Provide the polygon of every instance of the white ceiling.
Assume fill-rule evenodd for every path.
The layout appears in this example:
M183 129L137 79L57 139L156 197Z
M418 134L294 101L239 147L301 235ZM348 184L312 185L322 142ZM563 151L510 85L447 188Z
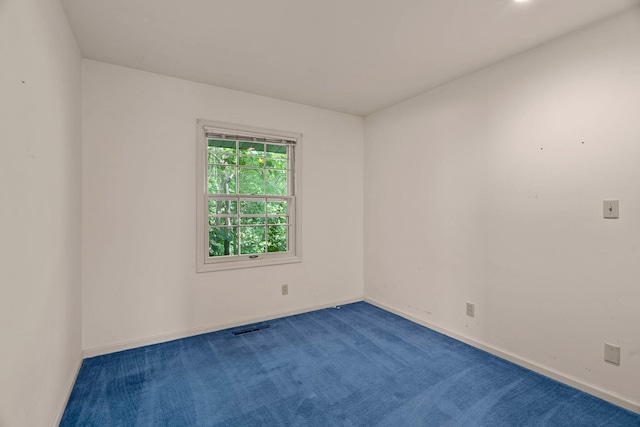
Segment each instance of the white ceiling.
M432 88L638 4L640 0L530 0L521 4L510 0L62 0L82 53L86 58L271 97L358 115L365 115Z

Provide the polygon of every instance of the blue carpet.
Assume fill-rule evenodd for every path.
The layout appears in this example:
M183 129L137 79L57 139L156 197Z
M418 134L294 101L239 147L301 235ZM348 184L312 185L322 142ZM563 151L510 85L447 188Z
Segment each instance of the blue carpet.
M247 328L236 328L87 359L83 363L60 426L640 426L640 416L365 303L355 303L336 309L327 309L251 325L255 327L269 324L270 328L239 335L233 333Z

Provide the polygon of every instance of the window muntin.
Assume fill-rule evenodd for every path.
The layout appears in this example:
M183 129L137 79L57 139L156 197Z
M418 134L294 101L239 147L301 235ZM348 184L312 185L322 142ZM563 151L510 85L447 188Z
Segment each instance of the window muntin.
M203 253L199 253L198 271L207 271L212 269L229 268L299 261L299 235L296 231L295 156L300 137L296 134L287 134L281 137L252 132L209 127L199 121L200 144L204 153L202 164L204 185L204 218L199 218L199 230L204 228L205 239L201 239L199 231L199 247L205 246Z

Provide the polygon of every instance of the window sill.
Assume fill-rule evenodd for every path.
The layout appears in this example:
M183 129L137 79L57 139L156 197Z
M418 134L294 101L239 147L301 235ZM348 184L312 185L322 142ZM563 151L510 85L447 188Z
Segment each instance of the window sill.
M211 272L228 270L249 268L283 264L298 263L302 261L301 256L291 256L289 257L269 258L222 262L210 263L199 263L196 267L196 272L199 273Z

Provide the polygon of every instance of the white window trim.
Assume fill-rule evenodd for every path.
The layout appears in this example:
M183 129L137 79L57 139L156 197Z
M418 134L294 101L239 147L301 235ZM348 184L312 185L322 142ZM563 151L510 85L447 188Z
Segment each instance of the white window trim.
M196 272L206 272L302 262L301 203L301 196L300 192L301 184L302 134L208 120L197 119L197 133L196 196L196 257ZM257 258L251 259L246 256L236 256L209 262L208 251L208 204L207 181L207 147L205 133L205 127L238 132L244 134L273 138L295 139L292 174L293 178L294 214L291 218L295 235L290 241L291 250L285 253L271 253L261 254ZM271 198L277 199L278 195ZM236 196L242 198L241 194Z

